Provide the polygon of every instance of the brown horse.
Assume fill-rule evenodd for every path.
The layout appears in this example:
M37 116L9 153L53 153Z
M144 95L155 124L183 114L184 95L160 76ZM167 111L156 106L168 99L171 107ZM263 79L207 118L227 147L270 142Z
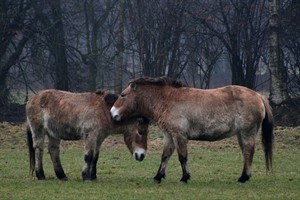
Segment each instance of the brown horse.
M122 123L114 123L111 118L110 114L110 110L113 104L116 100L118 96L105 91L101 91L94 93L73 93L56 90L44 90L33 96L27 104L26 109L28 127L27 132L30 160L30 168L31 172L36 172L36 177L40 180L45 179L42 161L44 140L46 134L48 137L48 149L54 168L57 177L62 180L68 180L62 167L59 155L60 149L60 140L84 140L84 167L82 173L83 180L93 180L97 178L96 173L96 166L98 159L100 146L104 140L109 134L120 133L124 134L125 143L136 160L142 161L146 155L147 145L148 122L140 118L132 119Z
M111 114L114 120L120 121L124 118L135 116L143 116L157 123L160 128L165 131L164 138L164 148L159 169L154 179L156 182L160 183L162 178L165 178L167 163L176 147L178 154L182 169L183 174L181 181L186 183L190 179L190 175L187 164L187 144L188 140L192 140L215 141L235 135L237 135L244 159L244 167L239 182L246 182L251 177L251 168L255 146L255 141L258 130L262 126L262 141L265 153L266 167L268 171L272 166L273 130L273 118L271 108L268 102L263 96L256 92L247 88L239 86L229 86L216 89L211 89L205 90L186 87L182 82L164 77L156 78L149 78L145 77L129 81L129 86L125 89L114 104L111 110Z

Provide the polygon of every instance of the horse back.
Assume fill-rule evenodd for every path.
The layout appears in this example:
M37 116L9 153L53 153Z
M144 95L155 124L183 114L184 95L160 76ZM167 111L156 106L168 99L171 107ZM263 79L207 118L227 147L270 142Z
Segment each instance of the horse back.
M177 90L179 98L170 103L170 107L172 108L172 112L165 112L170 114L169 119L173 120L173 124L179 125L181 129L188 134L188 138L199 140L219 140L253 128L260 126L265 115L265 109L262 97L259 93L241 86L229 86L220 88L205 90L190 88L182 88Z
M27 119L30 126L38 127L42 127L47 133L56 138L59 138L67 140L72 140L81 139L83 132L88 132L92 129L101 129L111 124L109 113L109 106L103 101L103 95L92 93L74 93L57 90L43 90L32 97L29 101L26 106Z

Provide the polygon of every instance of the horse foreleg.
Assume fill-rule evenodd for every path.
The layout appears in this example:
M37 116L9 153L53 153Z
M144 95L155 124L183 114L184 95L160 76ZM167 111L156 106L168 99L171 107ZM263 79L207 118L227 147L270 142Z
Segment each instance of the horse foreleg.
M84 167L82 173L82 177L84 181L89 180L94 180L97 178L96 173L96 166L98 159L99 153L99 149L102 142L104 141L105 137L103 138L97 138L97 133L95 132L91 133L88 133L84 134L85 145L84 148Z
M188 169L188 165L187 163L188 159L187 144L188 140L184 138L180 137L175 140L176 147L178 154L179 161L181 165L182 169L182 177L180 181L184 183L188 183L187 182L190 178L190 174Z
M66 176L61 164L60 158L59 153L60 155L60 141L59 139L55 139L50 137L47 138L49 138L48 149L53 165L55 173L58 179L66 181L67 180L67 176Z
M84 181L88 180L92 180L90 170L91 172L91 165L93 158L93 150L85 150L84 157L84 165L82 173L82 178Z
M90 170L91 176L91 180L96 180L97 178L97 163L99 155L99 151L98 151L94 153L91 164L91 172Z
M154 178L154 180L156 183L160 183L162 178L165 178L166 176L166 170L168 162L173 153L175 149L175 145L172 138L169 135L165 134L164 137L164 146L163 153L161 157L161 163L156 175Z
M238 180L238 182L243 183L249 180L251 176L251 172L253 157L255 150L255 138L243 138L239 137L239 144L242 151L243 156L244 160L244 164L242 174Z
M98 141L96 147L94 149L93 157L91 163L91 167L90 171L91 175L91 180L96 180L97 178L97 163L99 156L99 152L101 145L105 138L105 136L98 139Z

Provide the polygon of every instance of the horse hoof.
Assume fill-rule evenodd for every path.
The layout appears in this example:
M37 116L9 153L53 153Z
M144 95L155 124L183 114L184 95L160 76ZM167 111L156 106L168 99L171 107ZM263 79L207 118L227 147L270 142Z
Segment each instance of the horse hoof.
M244 183L250 179L250 177L248 176L241 176L238 180L239 183Z
M68 178L66 177L64 177L59 179L62 181L68 181Z
M164 174L158 173L153 179L155 183L159 184L159 182L160 184L163 177L165 180L166 175Z
M179 181L183 184L187 184L189 179L183 178Z
M180 180L180 183L184 184L184 185L188 183L187 181Z
M37 179L40 180L45 180L45 176L37 176Z
M36 171L36 176L38 180L45 180L45 178L44 171L42 170L38 170L40 171Z
M188 184L187 183L190 178L191 177L189 173L185 174L184 174L180 181L182 183Z
M161 183L161 179L159 180L160 179L155 179L154 177L153 182L156 184L160 184Z

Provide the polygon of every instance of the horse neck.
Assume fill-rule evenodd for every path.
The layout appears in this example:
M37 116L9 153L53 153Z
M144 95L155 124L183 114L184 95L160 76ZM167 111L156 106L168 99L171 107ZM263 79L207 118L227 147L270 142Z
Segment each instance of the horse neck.
M145 88L141 89L141 94L139 94L139 104L139 110L142 115L150 119L156 120L159 119L163 112L167 107L167 101L168 97L171 93L172 89L166 86L164 87L157 87Z

